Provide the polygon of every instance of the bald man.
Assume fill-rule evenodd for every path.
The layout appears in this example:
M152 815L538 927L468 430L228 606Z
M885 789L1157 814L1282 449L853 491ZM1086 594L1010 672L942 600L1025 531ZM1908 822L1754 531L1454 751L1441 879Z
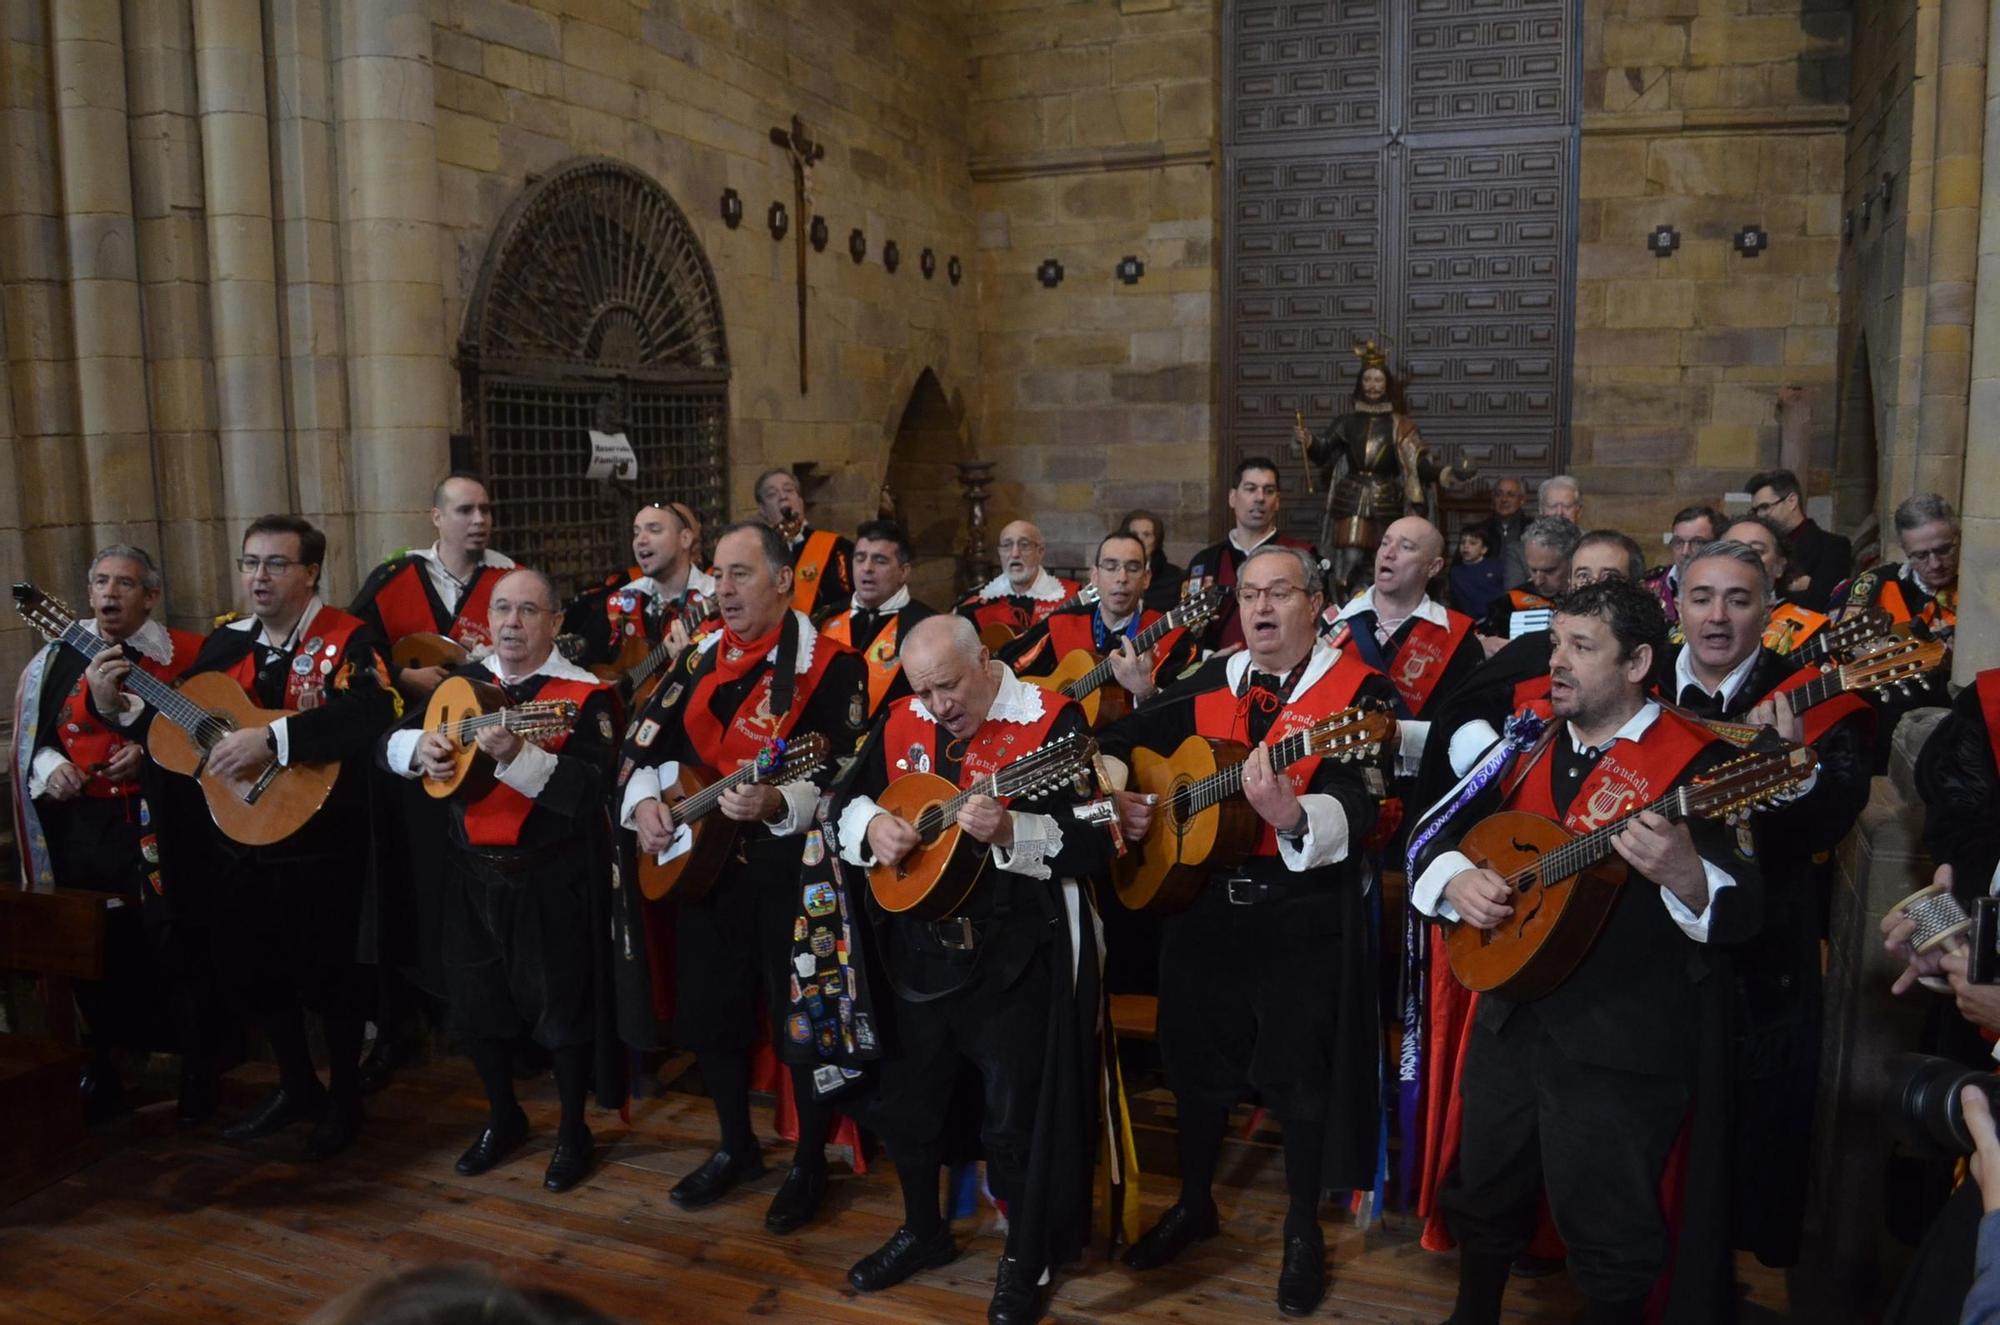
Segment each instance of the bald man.
M1046 546L1040 529L1028 520L1015 520L1003 527L997 545L1003 572L957 605L956 612L973 623L982 636L991 627L1002 627L1016 636L1043 620L1079 590L1079 583L1055 576L1042 566Z
M1420 719L1431 700L1460 686L1484 658L1470 619L1431 599L1427 587L1444 567L1444 539L1435 526L1421 516L1408 516L1393 522L1385 532L1375 558L1373 579L1368 588L1330 616L1338 644L1343 630L1361 657L1389 677L1399 695L1398 715L1405 720L1404 752L1414 758L1421 753L1421 740L1412 747L1408 719Z

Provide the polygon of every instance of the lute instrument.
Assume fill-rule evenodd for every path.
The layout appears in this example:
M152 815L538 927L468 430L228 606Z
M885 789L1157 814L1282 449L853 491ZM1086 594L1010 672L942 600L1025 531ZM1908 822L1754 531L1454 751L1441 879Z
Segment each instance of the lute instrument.
M991 858L988 846L967 836L955 821L959 811L973 795L1004 801L1051 791L1089 773L1096 750L1095 740L1076 732L1026 754L962 790L936 774L911 772L890 782L876 803L916 827L921 840L898 863L872 866L868 878L875 900L886 911L933 920L957 914L985 872Z
M1740 821L1755 809L1771 807L1808 780L1818 761L1810 747L1741 754L1646 805L1627 804L1617 819L1580 835L1551 820L1523 811L1501 811L1473 826L1456 848L1478 866L1498 873L1513 891L1511 915L1489 931L1463 921L1442 921L1451 971L1465 988L1517 1000L1533 1000L1559 987L1587 955L1617 901L1629 871L1612 844L1630 821L1648 810L1676 822L1699 818Z
M148 726L146 743L149 754L163 769L197 779L216 826L233 841L257 847L284 840L305 825L325 802L341 770L337 761L280 765L273 761L251 778L223 778L205 768L209 752L228 734L245 728L266 726L293 713L260 708L228 675L207 672L184 678L173 687L136 665L126 675L124 687L154 709L159 719ZM45 636L92 660L111 644L86 629L64 604L27 583L16 583L12 591L18 613Z
M1214 873L1240 863L1255 851L1264 821L1241 795L1243 765L1250 751L1244 744L1192 735L1166 756L1135 747L1127 790L1158 797L1148 833L1113 864L1112 879L1119 901L1129 909L1174 913L1189 906ZM1347 761L1371 757L1396 739L1398 727L1393 715L1381 709L1359 706L1341 710L1269 744L1272 767L1280 773L1311 756Z
M426 706L423 731L441 733L453 747L454 772L442 779L426 775L420 780L430 797L445 799L463 790L474 797L491 786L496 776L494 760L478 746L477 737L482 730L504 729L532 742L566 731L575 721L579 706L573 699L538 700L512 705L499 686L461 676L449 676L434 689Z
M1892 637L1874 642L1853 655L1850 660L1837 666L1826 666L1816 678L1783 693L1795 715L1844 692L1878 691L1886 698L1897 692L1912 694L1916 680L1946 663L1950 652L1943 641L1910 637Z
M980 640L989 650L996 651L1017 638L1024 632L1001 622L992 622L980 627ZM1080 606L1093 606L1100 600L1096 585L1085 584L1075 593L1058 603L1047 615L1052 615ZM970 601L976 606L980 600L975 598Z
M668 853L638 852L637 872L641 894L654 902L673 894L683 900L699 900L713 889L742 825L714 812L727 790L752 784L781 785L810 777L826 764L830 746L825 736L818 732L770 742L756 757L728 775L718 776L696 765L681 764L677 786L684 793L668 807L677 833Z
M1117 719L1130 709L1129 696L1122 686L1106 684L1114 679L1110 657L1099 659L1088 650L1076 649L1063 656L1050 674L1022 678L1044 689L1055 691L1080 703L1087 723L1093 728ZM1220 607L1223 592L1219 586L1212 585L1184 600L1133 638L1134 653L1144 654L1176 629L1197 630Z
M642 633L624 638L618 653L611 663L592 665L589 669L596 677L630 689L629 711L634 714L641 713L679 653L665 636L657 643L649 644ZM676 610L676 619L684 628L691 643L705 624L720 618L720 605L717 599L694 596Z
M457 641L435 632L414 632L396 641L391 647L391 658L396 670L418 669L436 666L450 669L464 665L471 660L469 650Z
M1815 666L1843 659L1855 651L1891 634L1893 621L1887 609L1874 607L1848 616L1841 620L1828 623L1786 657L1802 666Z

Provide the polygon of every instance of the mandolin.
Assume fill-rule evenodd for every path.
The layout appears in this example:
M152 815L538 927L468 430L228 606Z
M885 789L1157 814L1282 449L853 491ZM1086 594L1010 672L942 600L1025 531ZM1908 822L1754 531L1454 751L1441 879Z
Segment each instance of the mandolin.
M1113 885L1120 902L1129 909L1173 913L1187 908L1213 875L1250 857L1260 838L1264 821L1241 796L1243 763L1250 751L1243 744L1193 735L1166 756L1135 747L1128 790L1159 797L1148 833L1113 864ZM1280 772L1311 756L1348 761L1371 757L1396 739L1398 728L1393 715L1381 709L1359 706L1339 711L1270 745L1272 766Z
M593 665L588 669L598 678L629 689L631 697L629 711L635 714L641 713L678 653L664 636L659 642L650 645L642 633L624 638L618 653L611 663ZM704 626L720 617L719 600L690 594L688 601L676 610L677 619L683 626L691 642Z
M256 847L284 840L305 825L324 804L339 774L339 762L269 764L252 778L223 778L205 769L208 752L229 733L249 727L266 726L291 713L259 708L229 676L201 672L171 687L136 665L126 675L124 686L167 720L150 723L145 744L153 760L168 771L197 778L215 825L233 841ZM83 627L64 604L24 582L12 586L17 611L47 637L93 660L109 644Z
M1004 801L1051 791L1090 772L1096 752L1095 739L1074 733L1026 754L962 790L935 774L912 772L893 780L877 800L881 808L904 819L918 829L921 841L895 865L879 864L869 869L870 888L883 910L930 920L957 914L983 875L991 857L987 845L968 837L956 823L957 813L973 795Z
M1823 627L1787 657L1802 666L1818 665L1842 658L1856 650L1890 634L1894 622L1886 609L1875 607L1851 615Z
M1783 693L1795 715L1844 692L1879 691L1885 699L1897 691L1911 695L1916 679L1941 667L1950 655L1944 641L1893 636L1885 641L1876 641L1843 665L1825 667L1818 676Z
M447 778L422 777L423 788L435 799L446 799L465 787L469 796L482 793L495 780L494 761L479 748L476 738L480 731L501 728L534 742L565 731L574 723L579 708L574 700L533 701L511 706L500 687L461 676L450 676L432 692L425 711L423 731L442 733L454 748L454 772Z
M451 669L465 664L471 659L468 650L455 640L434 632L415 632L396 641L391 648L391 659L397 671L435 666Z
M980 627L981 642L991 651L996 651L1017 638L1023 631L1001 622L992 622ZM1047 615L1051 615L1081 606L1093 606L1099 601L1099 594L1095 585L1086 584L1075 593L1058 603ZM972 602L976 606L980 599L974 598Z
M1611 844L1626 822L1649 810L1675 822L1695 818L1740 820L1755 809L1766 808L1805 783L1817 765L1817 755L1808 747L1740 755L1646 806L1627 806L1619 818L1590 832L1575 834L1556 822L1530 813L1504 810L1481 821L1460 841L1457 849L1479 866L1499 873L1514 891L1513 913L1494 929L1484 931L1464 921L1443 922L1449 964L1454 975L1467 989L1517 1000L1533 999L1555 990L1586 957L1618 897L1628 869Z
M1124 715L1129 709L1129 695L1121 686L1106 686L1114 678L1109 657L1100 660L1087 650L1077 648L1064 656L1049 675L1022 678L1044 689L1056 691L1080 703L1088 724L1094 728ZM1212 616L1222 602L1222 588L1212 585L1178 604L1133 639L1134 653L1144 654L1176 629L1196 630Z
M672 893L683 900L700 900L714 887L742 825L712 812L718 808L722 795L731 788L753 784L780 785L809 778L825 765L830 747L824 734L810 733L771 742L754 758L729 775L718 777L697 766L682 764L677 785L685 793L668 807L677 831L667 853L638 852L639 889L648 901L658 901Z

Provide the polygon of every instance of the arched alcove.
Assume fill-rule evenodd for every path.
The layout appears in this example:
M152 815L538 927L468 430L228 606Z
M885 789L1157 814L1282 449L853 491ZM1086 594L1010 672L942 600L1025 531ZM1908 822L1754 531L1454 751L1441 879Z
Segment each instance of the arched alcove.
M925 368L915 381L893 440L885 481L886 500L911 533L918 555L910 586L914 597L942 609L955 599L956 556L965 513L956 463L966 457L959 418L933 370Z

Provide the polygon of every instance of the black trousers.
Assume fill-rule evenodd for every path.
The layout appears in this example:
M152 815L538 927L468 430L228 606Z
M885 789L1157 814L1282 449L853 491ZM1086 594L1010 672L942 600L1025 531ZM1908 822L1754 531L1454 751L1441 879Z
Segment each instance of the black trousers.
M177 981L169 974L174 966L164 919L166 907L154 894L147 874L155 867L143 857L142 841L150 845L150 827L140 822L143 800L137 797L81 797L65 802L44 801L37 807L46 833L57 886L116 894L123 902L105 913L104 978L76 984L74 997L86 1020L91 1047L148 1050L173 1046L180 1028L176 1024Z
M1467 1255L1510 1261L1528 1246L1544 1186L1556 1227L1568 1247L1568 1272L1584 1296L1594 1302L1624 1303L1646 1296L1667 1266L1669 1243L1658 1187L1666 1160L1682 1127L1691 1097L1688 1082L1676 1077L1627 1072L1578 1061L1562 1053L1528 1006L1517 1008L1498 1033L1474 1026L1461 1085L1463 1120L1459 1160L1441 1196L1449 1227Z
M451 1033L461 1038L509 1040L525 1034L549 1050L588 1043L593 1039L593 978L587 888L591 881L587 853L541 851L515 862L454 849L447 873L443 909L443 948Z
M373 1006L373 979L357 961L362 899L362 865L330 857L286 857L254 851L224 858L216 883L214 906L218 985L236 1006L252 1014L277 1013L301 1006L327 1016L367 1017Z
M1000 1200L1017 1200L1023 1194L1046 1053L1053 980L1050 944L1041 944L1017 978L1003 989L981 976L959 991L922 1003L897 1000L894 1011L895 1045L880 1065L874 1091L865 1108L865 1121L880 1134L899 1171L907 1173L942 1163L955 1084L966 1067L978 1074L982 1106L980 1134L990 1188Z
M675 920L676 989L673 1034L677 1044L696 1053L743 1053L753 1048L757 1037L757 1005L761 997L771 1019L774 1042L789 1001L789 965L793 928L800 907L798 846L795 841L788 850L754 852L748 861L731 864L705 898L680 904Z

